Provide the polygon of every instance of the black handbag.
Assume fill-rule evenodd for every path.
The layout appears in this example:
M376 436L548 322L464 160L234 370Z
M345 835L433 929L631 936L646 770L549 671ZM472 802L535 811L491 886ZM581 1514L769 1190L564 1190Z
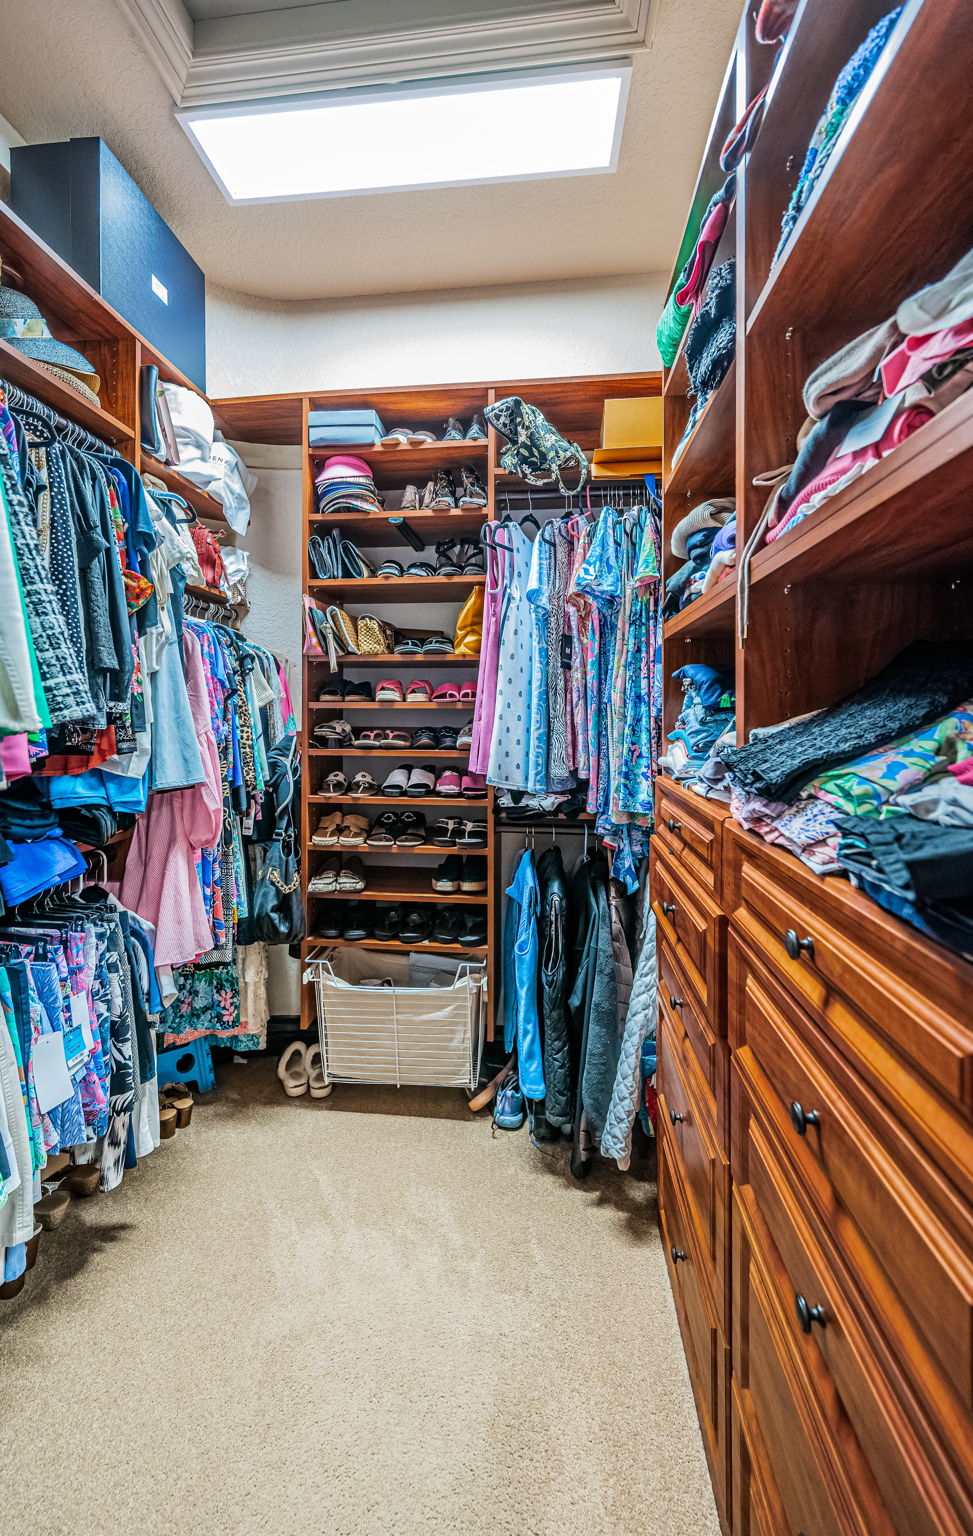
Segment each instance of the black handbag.
M306 916L301 891L300 859L293 815L296 766L296 737L291 737L286 753L286 771L282 774L280 784L282 792L277 799L275 833L269 845L257 851L257 868L255 874L251 923L254 941L275 945L290 944L303 938L306 932Z

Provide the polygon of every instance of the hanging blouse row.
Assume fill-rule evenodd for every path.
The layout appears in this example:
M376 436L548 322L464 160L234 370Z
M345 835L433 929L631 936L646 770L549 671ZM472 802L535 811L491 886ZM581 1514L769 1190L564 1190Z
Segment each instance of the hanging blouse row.
M531 542L524 525L536 521L531 513L519 523L509 518L485 527L483 537L488 553L483 642L470 768L500 790L558 799L585 788L587 809L596 815L596 832L614 852L613 873L633 892L638 886L638 864L646 856L653 809L653 785L660 747L661 691L660 506L652 493L629 508L610 505L546 522Z

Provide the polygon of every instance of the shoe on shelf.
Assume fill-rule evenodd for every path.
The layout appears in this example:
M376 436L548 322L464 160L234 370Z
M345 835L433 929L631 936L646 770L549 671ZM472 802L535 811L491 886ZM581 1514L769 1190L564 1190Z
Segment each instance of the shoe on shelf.
M411 429L400 427L387 432L380 440L382 446L388 448L408 447L411 434Z
M331 1094L333 1087L331 1083L327 1082L324 1071L323 1056L320 1044L316 1043L307 1047L306 1056L306 1064L310 1097L316 1099L323 1099Z
M410 796L417 797L423 797L433 792L436 785L436 771L434 765L426 764L412 768L408 778L406 793Z
M442 944L458 944L463 925L463 913L460 908L445 906L436 908L436 914L433 922L432 937L435 942Z
M358 894L366 888L365 870L359 857L353 856L346 861L337 874L336 888L339 893Z
M377 577L385 577L400 578L404 575L402 563L394 559L390 558L383 561L376 572Z
M486 423L482 413L476 412L473 417L466 433L466 440L471 441L478 441L486 439L487 435Z
M456 559L461 568L461 575L480 575L485 574L484 554L481 546L470 542L463 542L458 545Z
M461 566L456 557L458 548L457 541L450 539L446 539L436 543L437 557L435 571L436 576L456 576L461 574Z
M463 858L457 854L451 854L433 871L431 883L433 890L438 894L457 894L460 889L460 881L463 870Z
M446 797L456 797L460 796L461 784L460 776L454 769L445 769L438 777L435 783L435 790L437 794Z
M426 819L424 814L408 808L401 813L395 835L395 845L401 848L422 846L427 842Z
M525 1118L525 1106L516 1072L512 1072L499 1087L496 1096L494 1106L493 1125L501 1129L513 1131L518 1129L523 1125Z
M362 847L365 843L368 829L368 819L361 814L349 813L343 816L338 842L341 849Z
M394 846L401 819L399 813L390 810L380 814L373 823L366 837L366 846L373 848L389 848Z
M432 695L432 701L436 703L450 704L459 702L460 698L459 690L453 683L445 683L436 687Z
M286 1047L279 1060L276 1069L277 1075L282 1084L286 1095L293 1098L302 1096L309 1091L309 1077L307 1065L307 1047L302 1041L295 1041Z
M413 679L408 683L405 693L405 701L413 703L429 703L432 699L432 685L428 680L420 679Z
M432 842L436 847L453 848L458 846L460 831L464 824L459 818L445 817L436 821L433 829Z
M374 702L372 684L366 681L347 680L345 684L345 702Z
M386 779L382 787L382 795L398 797L407 793L410 777L413 771L413 766L407 763L393 769Z
M405 573L408 576L418 578L429 578L435 576L436 572L435 569L430 562L421 560L411 561L407 567Z
M342 677L334 677L324 683L318 693L317 698L318 702L340 702L346 698L346 690L348 685Z
M400 510L418 512L420 508L419 491L416 485L410 484L405 487Z
M403 689L401 681L397 679L382 679L377 684L375 694L375 702L403 703Z
M382 750L396 750L401 751L408 750L413 744L413 733L408 729L399 728L399 729L388 727L382 733L380 745Z
M460 507L485 507L488 502L488 496L480 476L473 465L462 465L459 472L459 487L456 504Z
M433 484L433 494L429 506L429 510L456 510L456 490L452 475L448 469L441 469L436 472Z
M328 939L341 938L346 912L344 904L334 901L322 903L315 916L314 927L317 933L321 938Z
M475 908L463 914L463 925L458 941L463 947L470 948L483 947L487 941L487 923L485 910Z
M345 913L342 935L346 940L358 942L368 939L372 936L372 904L366 901L347 904L352 910Z
M487 889L487 875L486 866L482 857L472 856L465 856L462 860L462 865L460 877L460 890L462 894L478 894L485 893Z
M436 729L437 746L440 751L452 751L457 749L458 737L458 730L454 727L441 727Z
M337 881L341 866L341 859L339 854L331 854L323 862L317 872L310 880L308 886L308 894L315 895L334 893L337 889Z
M370 749L375 750L381 746L384 733L381 728L368 727L370 728L357 728L352 744L357 749Z
M482 799L486 797L487 788L485 775L468 772L462 776L461 790L463 798L474 799Z
M319 847L333 847L337 846L344 819L343 814L337 811L323 816L319 819L311 839L313 845Z
M444 426L442 441L463 441L465 435L461 421L456 416L450 416Z
M469 750L472 746L474 721L471 719L462 726L459 730L456 737L456 745L459 750Z
M427 429L411 430L408 435L408 442L410 447L421 447L439 441L434 433Z
M477 687L475 680L470 680L461 684L458 691L458 698L460 702L469 703L476 703Z
M452 655L454 651L453 641L443 632L433 632L423 641L422 652L423 656Z
M404 907L402 911L402 919L399 936L403 943L415 943L426 942L429 938L432 926L432 916L424 905L417 905L410 907Z
M427 749L435 750L437 743L437 731L431 727L419 727L413 731L411 739L411 746L414 750Z
M322 784L321 793L326 796L340 798L348 794L349 788L349 782L344 773L336 770L326 776Z
M373 932L376 939L385 942L399 938L403 917L403 909L401 904L397 903L388 904L382 903L376 903L374 910Z
M420 510L425 511L431 510L433 501L436 491L436 485L434 480L430 479L426 484L423 490L421 498Z
M378 794L378 784L372 775L366 772L360 772L354 776L351 788L352 796L358 798L372 798Z
M460 830L456 840L456 847L461 848L484 848L488 846L487 824L475 823L464 819L460 824Z
M340 720L323 722L315 727L313 733L316 746L335 747L339 748L350 747L353 743L354 729L348 721Z

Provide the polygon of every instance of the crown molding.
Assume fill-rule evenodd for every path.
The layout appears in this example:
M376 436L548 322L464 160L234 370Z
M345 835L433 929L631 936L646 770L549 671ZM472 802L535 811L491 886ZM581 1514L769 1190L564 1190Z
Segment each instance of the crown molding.
M330 5L313 5L208 23L195 30L181 0L116 0L148 48L177 104L183 108L371 85L548 65L602 62L649 48L658 0L594 0L569 6L523 6L524 14L490 18L487 6L476 21L450 22L448 5L441 18L417 27L349 37L327 36Z
M147 50L174 100L180 101L193 59L194 24L182 0L117 0L118 6Z

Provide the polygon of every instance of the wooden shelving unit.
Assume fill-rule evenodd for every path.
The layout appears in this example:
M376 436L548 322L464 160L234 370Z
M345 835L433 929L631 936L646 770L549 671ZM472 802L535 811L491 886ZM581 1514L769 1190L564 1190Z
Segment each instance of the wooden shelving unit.
M724 1536L775 1536L786 1531L918 1533L973 1530L968 1373L957 1388L951 1348L970 1321L969 1290L958 1330L941 1323L946 1282L938 1271L923 1294L919 1274L937 1266L944 1231L961 1246L963 1283L973 1285L973 1157L959 1170L954 1149L973 1145L973 1098L955 1075L973 1064L972 966L893 916L842 879L821 879L789 852L742 831L724 806L660 777L650 877L659 941L659 1188L663 1241ZM964 0L905 0L886 47L838 132L827 166L778 256L781 221L836 77L890 5L886 0L801 0L781 48L757 44L752 5L745 9L719 97L672 283L691 254L706 205L726 179L718 159L729 130L765 86L764 122L736 174L736 201L713 264L736 255L736 360L672 466L691 409L684 343L664 378L664 577L683 564L669 552L673 528L697 502L734 494L739 553L756 527L769 492L754 479L795 461L805 378L844 345L890 317L904 297L942 276L973 246L973 136L967 111L973 40ZM915 639L973 639L968 586L973 567L973 391L958 398L789 533L759 548L750 565L747 630L738 638L739 584L726 579L664 624L664 725L671 732L684 698L672 674L687 662L723 667L735 678L737 738L841 701ZM943 1079L938 1050L947 1037L951 1067Z

